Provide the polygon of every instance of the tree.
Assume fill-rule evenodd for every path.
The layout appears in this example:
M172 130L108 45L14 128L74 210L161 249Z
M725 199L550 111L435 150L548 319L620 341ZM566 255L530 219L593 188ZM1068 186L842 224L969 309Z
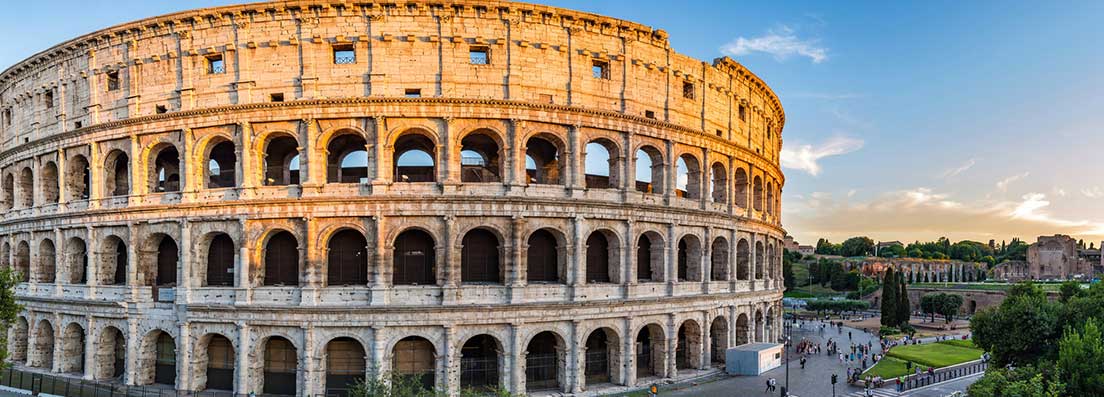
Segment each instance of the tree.
M840 248L840 255L848 257L859 256L867 256L873 254L874 250L874 243L872 239L865 237L853 237L848 239L843 242Z
M897 293L899 288L896 282L896 274L891 266L886 271L882 281L881 312L881 325L891 327L895 327L898 323L896 319L897 314L897 310L896 306L898 302Z
M1077 394L1065 394L1065 384L1053 380L1053 375L1047 376L1037 368L1030 366L1011 369L1005 369L1001 368L995 369L991 366L984 377L969 386L967 390L970 397L1059 397Z
M945 316L945 322L949 323L954 320L955 315L959 312L964 301L962 296L954 294L946 294L941 300L939 308L939 314Z
M788 255L785 255L783 262L783 274L785 291L791 291L795 286L795 278L793 270L793 264Z
M908 324L911 317L911 306L904 278L898 272L897 280L898 278L898 293L897 314L895 320L897 321L898 327L903 326Z
M920 297L920 307L922 312L931 316L931 322L935 322L935 316L941 304L940 299L945 294L927 294Z
M10 268L5 268L0 271L0 327L4 331L0 333L0 367L7 365L8 351L8 331L16 320L18 314L23 308L16 302L14 288L20 281L20 276Z
M1051 355L1056 351L1058 338L1060 334L1058 326L1061 313L1060 303L1048 301L1045 297L1031 292L1033 285L1019 289L1020 293L1014 295L1010 292L999 306L981 311L971 318L970 326L975 345L992 354L993 365L999 367L1007 364L1026 365L1037 363L1040 358ZM1018 286L1031 283L1022 283Z
M1059 343L1059 353L1057 361L1058 374L1067 386L1067 391L1070 395L1079 396L1096 395L1104 390L1104 371L1102 367L1104 363L1104 336L1094 319L1089 319L1080 329L1068 328Z
M1067 303L1071 299L1081 294L1082 290L1079 282L1070 280L1063 283L1060 287L1060 302Z

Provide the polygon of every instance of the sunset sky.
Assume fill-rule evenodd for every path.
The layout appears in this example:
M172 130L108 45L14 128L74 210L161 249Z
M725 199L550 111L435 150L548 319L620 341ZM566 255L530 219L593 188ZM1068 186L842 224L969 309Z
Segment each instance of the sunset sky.
M814 243L819 236L838 241L852 235L867 235L877 240L973 239L983 241L1061 233L1098 242L1104 239L1104 23L1104 1L1035 2L989 1L953 2L742 2L720 1L561 0L544 3L632 20L666 30L676 51L708 61L727 54L762 77L779 94L787 115L782 162L787 178L783 196L783 226L802 243ZM237 1L84 1L9 2L0 18L0 67L4 68L54 44L114 24L180 10L241 2Z

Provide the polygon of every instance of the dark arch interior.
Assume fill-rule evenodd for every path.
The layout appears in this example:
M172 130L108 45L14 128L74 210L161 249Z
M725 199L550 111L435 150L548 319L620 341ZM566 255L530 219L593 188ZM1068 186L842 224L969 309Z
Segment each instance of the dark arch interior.
M537 334L528 345L526 353L526 388L531 391L556 389L560 387L559 376L560 367L558 351L561 347L558 339L553 333L547 331Z
M499 182L501 178L501 160L499 144L491 137L483 133L477 132L465 136L461 142L461 174L462 182Z
M230 141L224 140L213 146L210 152L210 158L208 162L208 188L227 188L236 186L236 167L237 159L235 145Z
M176 377L176 348L174 339L168 334L164 332L159 332L155 342L155 354L154 383L166 385L175 385Z
M400 340L393 348L392 370L395 375L414 378L425 390L432 390L435 385L435 369L436 353L432 343L422 337L411 336Z
M115 257L115 268L113 274L113 284L118 285L122 285L126 284L127 278L128 252L125 242L118 238L113 238L115 241L114 249Z
M482 229L474 229L465 234L462 241L461 268L462 283L501 283L501 273L499 259L499 242L497 236L488 230Z
M652 281L652 277L653 277L651 268L652 258L651 252L652 248L651 239L644 235L641 235L638 240L636 260L637 264L637 279L640 281Z
M159 286L172 286L176 284L177 269L179 261L179 252L177 244L171 237L163 236L158 244L157 253L157 260L156 277L154 285Z
M468 340L463 346L461 352L461 389L492 390L498 387L500 382L499 368L500 364L498 347L494 338L488 335L478 335Z
M207 258L207 264L206 285L211 286L229 286L233 285L235 272L234 265L235 250L234 243L230 236L224 233L220 233L212 238L209 246Z
M415 229L406 231L399 235L396 239L394 251L394 262L393 284L398 285L430 285L436 282L435 251L435 243L432 237L424 231Z
M263 369L263 393L275 395L295 395L297 391L297 383L298 357L296 348L290 341L281 337L271 337L265 345Z
M561 282L558 267L558 243L555 237L549 231L541 229L535 232L528 238L527 261L527 282Z
M527 160L526 169L529 184L562 184L562 173L561 156L559 148L547 139L540 137L531 137L526 144L526 156Z
M288 231L279 231L270 238L265 248L264 277L263 284L267 286L297 286L299 282L299 255L297 239Z
M179 153L175 146L166 146L158 152L154 162L154 192L175 192L180 190L180 162Z
M329 342L326 347L326 396L346 397L358 383L364 381L366 372L366 353L361 344L354 339L346 337L340 337Z
M585 372L586 384L598 384L611 382L610 354L611 354L609 347L610 341L605 330L600 330L593 331L585 342L586 349L585 358Z
M367 159L367 143L364 137L355 133L345 133L330 140L327 146L327 182L334 183L358 183L367 177L368 170Z
M272 186L294 185L300 183L300 170L298 146L298 142L292 137L284 135L272 138L267 142L265 153L265 185Z
M366 285L368 281L367 266L367 249L368 243L366 239L359 231L351 229L344 229L334 234L329 241L327 257L327 283L332 286L345 285Z
M229 339L221 335L213 335L208 343L207 349L208 359L206 372L207 378L206 389L229 391L233 391L234 381L235 360L236 356L232 344Z
M70 200L87 200L90 196L90 167L88 161L84 156L78 155L73 158L69 163L68 189Z
M130 188L129 175L129 158L125 153L119 152L116 156L110 168L111 173L107 179L109 185L107 190L114 196L124 196L129 195Z
M609 253L610 249L608 240L604 234L600 232L593 232L588 238L586 242L586 278L589 283L609 283L611 280L609 273Z
M435 164L436 154L435 145L432 140L422 134L411 133L401 137L395 142L393 158L395 182L432 182L436 180L435 176L436 172Z

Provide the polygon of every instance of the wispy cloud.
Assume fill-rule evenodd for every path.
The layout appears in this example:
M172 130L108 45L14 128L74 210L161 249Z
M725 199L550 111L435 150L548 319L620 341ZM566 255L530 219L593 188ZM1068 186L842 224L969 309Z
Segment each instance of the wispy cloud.
M861 149L864 145L864 141L854 138L842 136L838 136L829 139L816 146L807 144L794 147L784 146L781 151L781 162L783 167L804 171L816 177L820 172L822 168L818 162L822 158L841 155Z
M1089 198L1100 198L1104 197L1104 191L1098 186L1092 186L1094 187L1083 188L1081 191L1082 195Z
M971 158L963 164L957 167L946 170L941 176L941 178L946 179L952 178L970 169L976 164L977 160L976 158Z
M1009 185L1015 182L1028 176L1030 172L1023 172L1023 173L1012 175L1005 178L997 182L996 185L997 189L1003 192L1007 192Z
M828 59L828 49L819 45L819 39L804 39L798 38L794 30L787 26L783 25L772 29L763 35L755 37L739 37L721 47L720 51L724 54L736 57L758 52L769 54L781 61L794 56L808 57L814 63L820 63Z

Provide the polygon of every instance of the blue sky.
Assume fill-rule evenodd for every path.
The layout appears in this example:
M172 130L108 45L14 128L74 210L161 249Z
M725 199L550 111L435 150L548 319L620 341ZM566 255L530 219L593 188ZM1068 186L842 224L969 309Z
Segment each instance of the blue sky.
M676 51L705 60L728 54L758 74L779 94L788 117L783 134L787 181L783 197L783 226L801 242L811 243L821 236L839 240L850 235L866 234L878 240L932 239L941 236L987 240L1064 233L1094 241L1104 239L1104 97L1104 1L1067 1L1053 4L1021 1L921 2L857 2L601 1L563 0L544 3L622 18L667 30ZM228 1L116 1L11 2L0 17L0 65L6 66L64 40L113 24L185 9L235 3Z

